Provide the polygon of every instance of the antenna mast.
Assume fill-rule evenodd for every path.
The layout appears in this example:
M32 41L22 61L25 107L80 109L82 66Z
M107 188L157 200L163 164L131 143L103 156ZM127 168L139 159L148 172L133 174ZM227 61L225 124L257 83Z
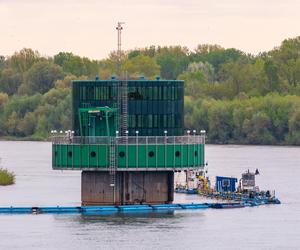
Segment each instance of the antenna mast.
M118 22L116 28L118 32L118 52L117 50L118 56L118 66L117 70L119 71L120 76L120 80L117 87L118 99L118 105L117 103L118 109L118 125L119 131L121 136L127 140L128 132L127 118L128 116L128 89L127 76L127 72L124 74L121 70L121 58L122 54L121 45L121 33L123 29L122 24L124 24L124 22Z
M121 33L123 29L122 24L126 24L123 22L118 22L117 25L116 30L117 28L118 34L118 48L117 52L118 58L118 65L120 71L121 57L121 52L122 54L121 47Z

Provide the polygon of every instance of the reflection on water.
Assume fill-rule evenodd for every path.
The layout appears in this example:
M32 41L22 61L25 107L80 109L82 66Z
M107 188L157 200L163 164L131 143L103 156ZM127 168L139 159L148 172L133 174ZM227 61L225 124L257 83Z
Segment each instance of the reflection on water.
M300 174L299 147L216 146L208 145L206 152L211 176L222 175L239 177L242 172L249 168L253 170L258 168L261 174L258 178L258 184L263 188L276 189L276 193L281 200L283 204L239 209L215 210L211 209L201 210L184 210L152 212L116 213L97 215L63 214L15 215L0 215L0 249L279 249L300 249L300 192L298 181ZM0 187L0 206L15 205L15 206L80 205L80 173L68 171L52 171L51 166L51 144L40 142L0 142L0 155L4 167L14 171L16 175L16 184L12 186ZM175 202L205 202L202 198L196 195L175 194Z
M82 222L93 222L97 221L106 222L120 223L124 224L125 223L142 222L146 223L149 221L155 221L155 219L165 219L176 218L175 214L174 216L174 211L169 211L149 212L145 213L145 211L140 211L138 212L128 212L124 213L114 212L105 212L100 215L96 215L88 214L90 215L82 214L80 217Z

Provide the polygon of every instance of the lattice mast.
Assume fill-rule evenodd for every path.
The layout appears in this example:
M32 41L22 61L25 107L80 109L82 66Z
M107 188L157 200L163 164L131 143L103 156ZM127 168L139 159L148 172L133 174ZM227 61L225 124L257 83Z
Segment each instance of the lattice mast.
M127 76L127 72L122 72L121 74L122 69L121 65L122 55L122 43L121 36L123 28L122 25L125 22L118 22L116 28L118 32L118 48L117 52L118 58L118 72L120 72L120 80L117 89L118 102L117 103L118 113L117 118L118 116L118 126L117 126L119 133L122 137L123 138L127 138L128 123L127 118L128 120L128 89Z
M126 24L123 22L118 22L117 25L116 30L117 28L118 33L117 50L118 69L118 73L120 74L121 70L121 59L122 55L121 44L122 46L121 39L121 34L123 29L122 24Z

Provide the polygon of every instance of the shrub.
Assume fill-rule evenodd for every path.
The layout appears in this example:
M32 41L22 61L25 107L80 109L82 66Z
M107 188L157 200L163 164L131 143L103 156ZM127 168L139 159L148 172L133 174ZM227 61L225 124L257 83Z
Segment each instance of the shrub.
M0 185L11 185L15 183L15 174L12 172L10 172L6 169L0 168Z

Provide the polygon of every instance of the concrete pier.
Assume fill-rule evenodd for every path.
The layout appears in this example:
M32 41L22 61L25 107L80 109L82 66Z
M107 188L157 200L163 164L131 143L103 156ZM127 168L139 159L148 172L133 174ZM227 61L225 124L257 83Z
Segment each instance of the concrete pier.
M111 180L109 172L95 171L82 171L81 180L81 197L83 206L98 205L109 205L116 204L114 205L145 204L165 204L172 203L174 195L174 171L159 171L155 172L149 171L117 171L115 177L115 188L110 185Z

